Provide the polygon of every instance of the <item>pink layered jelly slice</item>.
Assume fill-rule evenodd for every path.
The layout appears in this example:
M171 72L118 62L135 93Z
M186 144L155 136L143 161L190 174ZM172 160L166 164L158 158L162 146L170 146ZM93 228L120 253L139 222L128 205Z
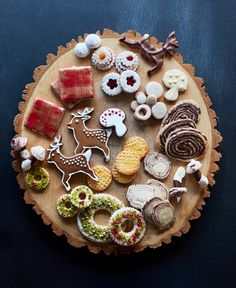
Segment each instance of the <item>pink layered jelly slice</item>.
M86 66L82 67L75 67L60 69L59 72L60 88L60 92L61 100L64 102L74 102L91 98L94 96L94 85L91 67L89 66Z
M53 92L58 99L61 100L61 82L59 78L56 79L56 80L51 83L51 85L50 85ZM79 99L78 101L66 102L61 101L66 108L70 110L74 108L80 101Z
M64 108L63 108L52 103L44 100L40 98L36 98L34 102L28 115L24 125L29 129L37 133L44 135L48 137L53 138L57 132L64 113Z

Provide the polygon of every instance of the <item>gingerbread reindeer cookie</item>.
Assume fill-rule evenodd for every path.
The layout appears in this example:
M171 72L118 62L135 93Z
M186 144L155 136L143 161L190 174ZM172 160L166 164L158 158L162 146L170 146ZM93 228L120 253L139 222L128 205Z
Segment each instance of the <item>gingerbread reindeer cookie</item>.
M61 181L67 191L71 191L71 187L69 183L71 176L78 173L83 173L87 175L96 181L98 180L98 178L90 167L89 161L91 156L91 151L90 149L83 153L74 155L70 157L66 157L61 153L60 148L63 144L61 142L61 135L57 136L59 137L55 137L54 144L50 144L50 148L46 149L49 151L48 154L47 162L50 163L54 164L57 168L62 174L62 178Z
M72 113L72 117L71 122L67 124L68 128L72 130L74 138L77 144L77 146L75 150L75 154L79 152L83 152L88 149L93 149L93 148L101 150L103 152L106 161L109 161L110 157L110 151L107 143L112 133L112 129L91 129L87 128L85 122L92 117L89 114L93 112L94 108L90 108L86 107L82 112L77 112L76 114Z

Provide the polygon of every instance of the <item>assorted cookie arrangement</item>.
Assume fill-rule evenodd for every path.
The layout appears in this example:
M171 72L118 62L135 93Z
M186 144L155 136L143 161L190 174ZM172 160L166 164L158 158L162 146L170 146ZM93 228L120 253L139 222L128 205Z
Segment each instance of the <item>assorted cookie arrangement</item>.
M162 46L154 45L148 33L138 39L131 39L125 36L117 40L117 50L112 47L97 34L88 34L83 41L78 43L73 48L74 66L65 66L59 67L54 79L48 88L51 89L52 96L45 99L44 94L37 95L31 103L23 123L28 135L48 139L48 146L31 145L31 136L17 135L10 141L14 156L20 159L21 168L26 184L32 193L54 193L50 183L50 170L55 168L58 179L53 181L63 192L53 204L60 217L70 218L77 223L78 230L87 240L97 244L136 247L145 236L151 224L159 235L169 228L173 235L176 223L179 216L179 202L184 201L189 190L189 181L195 181L200 189L208 185L209 179L202 173L209 144L200 124L202 111L199 102L191 100L188 90L190 79L186 71L173 66L169 70L161 68L168 56L170 64L176 49L179 47L175 32L171 32ZM136 125L151 118L156 120L155 134L145 137L142 133L143 127L139 129L140 134L135 135L130 127L132 119ZM130 98L129 107L133 112L133 117L127 116L127 108L116 104L116 99ZM96 219L96 215L105 211L110 214L108 222L99 224ZM153 65L142 78L142 62L140 56ZM104 164L97 163L95 156L91 161L94 151L99 150L104 158ZM104 92L102 102L97 97L98 90L95 84ZM114 140L120 149L118 153L113 153ZM120 199L119 189L125 189L124 199ZM86 58L91 62L91 66L87 65L80 65ZM68 148L68 141L74 144L74 149ZM99 107L100 114L92 113ZM94 83L95 73L99 83ZM110 100L109 96L112 96L112 105L108 104ZM84 177L77 176L84 173ZM111 187L116 187L117 192ZM66 125L60 125L66 121Z

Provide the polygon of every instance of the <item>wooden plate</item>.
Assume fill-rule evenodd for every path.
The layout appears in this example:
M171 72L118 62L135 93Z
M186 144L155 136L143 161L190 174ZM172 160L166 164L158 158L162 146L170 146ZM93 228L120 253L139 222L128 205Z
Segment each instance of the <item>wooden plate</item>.
M18 172L17 179L21 188L25 190L24 199L27 204L32 204L35 211L41 215L45 224L51 224L52 229L58 236L64 234L71 245L78 247L87 245L90 251L96 253L103 249L106 254L122 252L127 253L133 251L137 252L149 247L154 248L158 247L163 243L171 243L171 236L180 236L188 231L190 227L189 220L198 218L204 202L203 198L211 196L207 188L201 190L192 177L187 177L186 184L188 191L179 204L174 203L177 219L173 227L159 234L154 226L148 224L147 231L142 241L132 248L126 248L120 247L115 244L98 245L90 242L81 235L77 227L75 218L68 220L61 218L56 211L55 204L58 197L66 192L60 181L61 174L56 170L54 165L42 164L50 172L50 185L42 192L35 192L28 188L24 179L24 174L20 169L20 159L16 159L13 163L14 170ZM128 133L121 139L116 137L114 132L110 140L111 158L108 164L104 163L103 153L94 151L91 161L92 165L101 164L111 168L117 154L122 148L123 140L132 135L140 135L148 141L150 151L156 151L155 140L161 122L153 119L145 122L136 121L130 108L130 103L133 99L132 95L122 94L116 97L105 96L101 89L101 79L107 73L93 69L96 96L94 100L84 101L71 111L66 111L61 125L58 132L62 137L64 143L63 152L68 155L73 153L75 146L75 142L71 133L66 126L70 119L70 113L87 106L96 108L87 124L90 128L99 127L98 117L105 109L113 106L122 108L126 112L127 118ZM142 90L148 81L155 80L160 82L165 71L176 68L183 71L188 76L189 84L187 91L180 96L178 100L191 99L198 103L201 108L201 117L198 127L208 138L208 149L203 161L202 173L208 176L210 185L214 184L214 174L218 169L216 162L220 160L221 154L215 150L222 138L215 128L216 124L216 114L210 107L212 102L205 92L203 79L194 76L194 67L189 64L184 64L180 53L171 58L165 58L163 67L159 72L148 78L146 72L150 67L150 63L148 63L140 56L140 65L138 72L141 78ZM57 55L47 54L47 64L35 69L33 77L35 82L26 85L23 95L24 101L19 103L19 114L14 118L15 133L29 137L28 146L41 145L47 149L52 141L29 130L24 127L24 122L34 100L38 96L62 106L59 100L55 97L50 88L51 82L57 78L59 68L82 65L91 65L90 57L83 59L78 59L72 51L77 42L73 40L65 46L59 46ZM116 54L127 49L126 45L119 44L118 38L122 36L106 28L102 34L96 33L102 37L102 45L112 48ZM105 192L116 196L128 206L125 196L128 186L123 186L113 181L109 189ZM172 187L172 178L176 170L182 163L174 160L170 175L164 182L168 187ZM144 183L150 176L145 173L142 167L133 183ZM86 183L84 175L78 174L80 176L72 177L71 186L75 186L82 183ZM124 35L137 39L141 37L140 33L129 31ZM158 46L157 38L151 37L152 43ZM97 221L106 221L101 216ZM83 41L84 37L79 37L78 42ZM166 103L169 109L173 103Z

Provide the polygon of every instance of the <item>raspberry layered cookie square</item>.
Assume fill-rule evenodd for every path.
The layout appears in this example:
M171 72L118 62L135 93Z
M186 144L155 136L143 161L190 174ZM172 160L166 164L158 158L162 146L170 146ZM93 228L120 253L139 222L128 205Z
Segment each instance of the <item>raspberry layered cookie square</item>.
M61 69L59 71L60 88L60 92L61 100L64 102L75 102L86 99L93 98L94 94L94 85L91 67L89 66L85 66L83 67L73 67Z
M24 125L29 129L35 132L46 136L50 138L54 137L57 132L64 113L64 108L63 108L52 103L44 100L40 98L36 98L34 102L28 115Z

